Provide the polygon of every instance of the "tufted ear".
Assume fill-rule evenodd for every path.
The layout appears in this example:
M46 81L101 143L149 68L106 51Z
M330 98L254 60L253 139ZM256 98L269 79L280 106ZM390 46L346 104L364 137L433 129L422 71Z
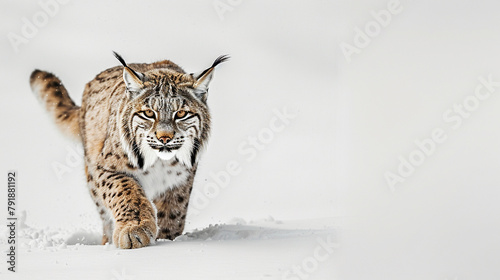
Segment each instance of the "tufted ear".
M209 68L197 73L192 73L191 76L196 80L193 86L195 89L195 94L198 98L204 102L206 102L209 85L213 76L214 70L217 65L229 59L229 56L225 55L221 55L223 56L219 56Z
M115 56L120 62L124 67L123 76L124 81L127 88L131 93L136 93L142 89L145 75L130 68L119 54L115 52L113 52Z

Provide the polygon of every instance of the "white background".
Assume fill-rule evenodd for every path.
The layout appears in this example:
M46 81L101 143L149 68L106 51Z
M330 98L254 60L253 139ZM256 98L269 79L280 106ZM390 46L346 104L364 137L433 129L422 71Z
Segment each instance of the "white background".
M209 195L208 203L189 213L187 231L217 223L231 223L235 218L247 220L270 219L304 222L324 218L342 232L341 251L332 266L338 279L497 279L500 274L498 263L500 244L500 175L500 104L500 86L489 97L467 105L472 108L458 128L442 116L456 105L473 98L480 77L500 82L500 19L497 14L500 4L494 1L449 1L399 1L399 11L382 26L374 21L374 14L387 9L389 1L239 1L229 1L230 11L217 11L215 5L226 1L70 1L59 6L23 44L15 45L8 39L11 32L21 36L26 20L33 23L44 10L38 2L2 1L0 33L2 101L1 171L16 169L19 173L18 207L27 212L27 224L41 228L83 228L99 232L100 222L86 189L82 162L67 162L76 144L63 137L30 91L28 82L31 71L36 68L54 72L62 81L78 105L84 85L102 70L119 64L110 51L117 51L130 63L171 59L189 72L196 72L209 66L220 54L229 54L233 59L219 66L210 89L209 104L213 117L213 134L200 166L191 203ZM436 146L404 181L391 188L384 177L388 172L398 175L400 157L407 159L419 149L415 142L430 138L435 128L444 131L446 140ZM252 160L237 149L252 137L264 137L277 110L291 112L296 116L280 131L276 131ZM242 170L215 193L205 186L232 161L237 162ZM356 45L359 35L355 28L363 30L374 24L379 27L357 53L345 56L341 46ZM54 169L58 163L72 169L58 177ZM5 209L5 191L0 193L0 209Z

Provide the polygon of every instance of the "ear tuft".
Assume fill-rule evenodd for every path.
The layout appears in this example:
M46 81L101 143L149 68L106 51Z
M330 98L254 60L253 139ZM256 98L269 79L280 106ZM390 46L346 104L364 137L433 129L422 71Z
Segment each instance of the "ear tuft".
M197 97L201 99L204 103L206 101L209 85L213 76L214 71L213 71L217 65L228 60L230 57L226 55L222 55L217 58L212 65L212 66L198 73L192 73L191 75L196 81L193 86L194 86Z
M129 67L126 63L124 59L117 53L113 51L114 56L115 56L124 67L123 76L124 81L128 90L133 91L137 91L141 89L143 85L145 75L143 73L137 72Z
M124 67L128 67L125 61L124 60L117 52L113 51L114 56L115 56Z
M222 55L218 57L214 62L212 66L212 68L216 67L217 65L230 59L230 56L226 55Z

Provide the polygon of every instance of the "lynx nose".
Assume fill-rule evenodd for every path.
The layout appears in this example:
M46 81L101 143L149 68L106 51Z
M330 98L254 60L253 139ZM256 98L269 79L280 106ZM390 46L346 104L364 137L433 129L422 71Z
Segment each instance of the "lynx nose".
M156 132L156 136L158 140L164 144L165 144L171 140L173 139L174 133L170 132Z

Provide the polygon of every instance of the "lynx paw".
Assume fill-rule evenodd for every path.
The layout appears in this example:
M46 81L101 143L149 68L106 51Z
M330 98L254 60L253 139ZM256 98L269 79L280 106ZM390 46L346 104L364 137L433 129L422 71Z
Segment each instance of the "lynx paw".
M132 249L144 247L150 244L156 237L157 227L154 221L147 220L143 220L140 224L136 224L135 222L131 222L122 224L121 225L117 224L113 234L113 241L116 247L123 249Z

